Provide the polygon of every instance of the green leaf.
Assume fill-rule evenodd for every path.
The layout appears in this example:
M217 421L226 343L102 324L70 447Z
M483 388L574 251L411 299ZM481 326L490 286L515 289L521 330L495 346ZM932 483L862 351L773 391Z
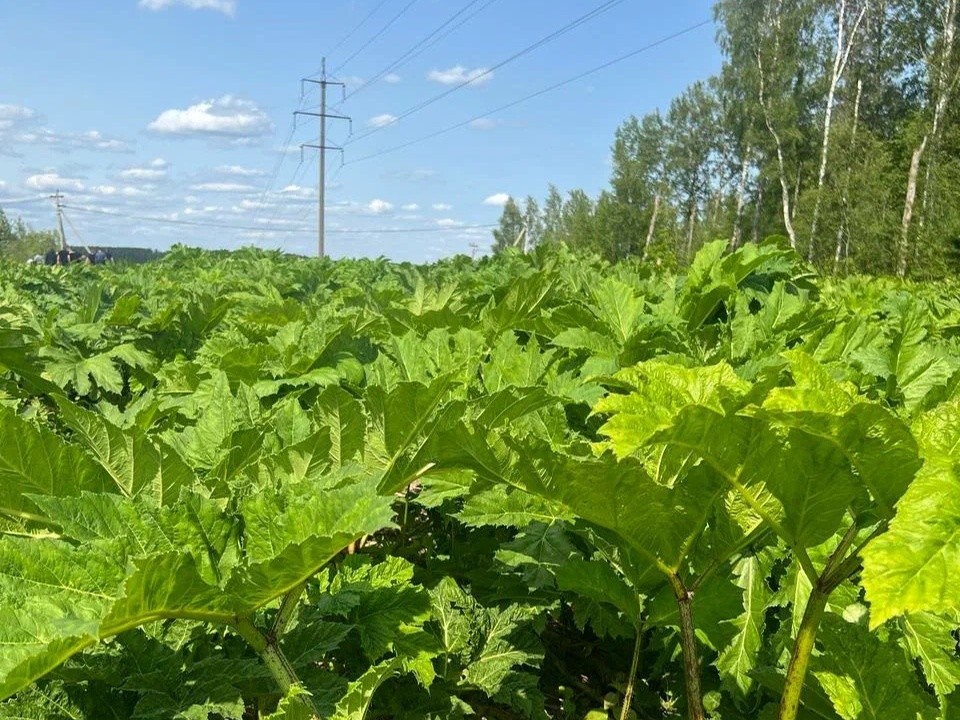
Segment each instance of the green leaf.
M240 505L245 527L245 551L248 562L240 574L234 574L227 586L227 590L243 597L247 606L256 607L295 587L314 575L332 558L350 543L390 524L393 514L389 499L375 494L377 474L355 475L348 474L340 478L328 478L325 483L308 482L283 484L275 494L261 492L244 500Z
M722 678L732 681L743 694L749 692L754 682L751 674L756 666L758 653L763 639L763 628L766 609L771 599L771 594L766 584L766 577L770 569L770 557L754 555L745 557L736 564L734 571L737 577L736 584L743 589L743 614L732 622L737 631L732 643L723 650L717 659L716 664Z
M925 612L904 615L903 625L906 644L912 656L920 661L927 681L934 689L942 704L946 704L945 700L960 684L960 660L957 656L957 642L953 635L960 627L960 616L956 615L951 619Z
M606 563L594 560L584 560L573 558L560 565L556 571L557 584L560 589L574 593L584 598L600 603L607 603L613 606L623 614L625 621L637 627L639 625L643 603L636 590L629 585Z
M391 658L371 667L367 670L356 680L350 682L347 693L337 705L336 710L332 716L332 720L364 720L372 704L374 695L381 685L402 671L403 663L400 658Z
M861 351L856 356L865 371L887 381L892 388L894 397L901 400L910 412L920 407L930 392L944 384L957 369L960 363L956 358L945 353L930 342L926 325L932 319L918 301L906 296L894 305L896 324L887 346L882 348L872 346Z
M554 575L559 567L563 566L576 551L575 547L567 536L563 524L555 522L533 522L522 529L510 542L503 544L496 554L497 560L509 566L518 568L524 580L531 589L554 586Z
M615 342L622 347L634 332L645 311L644 300L635 296L634 288L614 278L606 278L590 291L597 317L606 324Z
M79 495L82 491L108 492L117 488L105 471L76 447L68 444L48 430L20 418L10 408L0 407L0 445L4 449L0 454L0 512L15 515L37 512L37 506L29 497L35 495L66 496Z
M172 449L154 444L143 432L136 428L122 430L97 413L85 410L63 398L56 398L61 417L67 426L74 430L74 436L98 462L113 480L120 492L128 497L147 496L159 505L169 505L176 501L181 489L190 487L195 480L195 475Z
M330 442L330 458L336 468L359 460L362 453L364 442L364 432L366 420L360 403L344 390L338 387L333 387L325 390L318 399L315 408L320 426L327 429Z
M450 390L450 379L444 376L436 379L428 386L417 383L401 383L389 394L379 387L368 388L366 400L369 410L369 424L366 442L366 451L370 459L383 469L383 476L378 491L385 493L395 492L409 483L413 479L400 462L405 455L414 455L423 441L423 433L437 420L437 410Z
M489 696L497 695L504 683L517 665L528 664L535 665L542 657L542 653L534 646L533 642L520 637L524 623L530 616L530 610L518 605L511 605L501 609L487 610L479 619L479 625L476 629L479 635L480 650L463 674L463 684L481 689Z
M960 446L943 447L956 432L960 398L932 413L918 425L925 463L923 467L900 501L888 531L869 544L863 551L864 565L863 582L871 609L871 626L876 627L891 618L909 612L960 612L960 605L954 580L960 574Z
M700 368L687 368L658 361L652 361L620 371L612 380L619 386L629 389L629 395L611 394L596 404L593 412L611 414L610 419L601 427L600 432L611 438L611 444L620 458L629 455L641 449L658 430L669 426L677 414L685 407L696 406L710 408L719 413L725 413L725 406L746 393L749 386L737 377L731 368L724 364Z
M832 615L826 615L819 636L825 652L811 660L811 672L815 680L830 698L837 713L845 720L917 720L921 718L933 720L938 714L917 683L908 661L901 649L894 642L884 642L861 626L847 623Z
M650 564L637 570L638 577L651 572L646 582L657 582L659 573L670 574L679 569L687 552L704 528L711 511L725 489L721 480L706 472L691 472L671 488L656 482L638 461L628 458L618 462L610 454L598 459L579 459L554 453L548 448L531 442L517 459L510 473L511 482L530 492L561 504L583 519L612 531Z

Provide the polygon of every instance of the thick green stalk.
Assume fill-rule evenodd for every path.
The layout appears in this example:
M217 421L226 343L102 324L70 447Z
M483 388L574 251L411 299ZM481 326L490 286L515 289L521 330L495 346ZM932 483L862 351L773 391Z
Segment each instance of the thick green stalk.
M257 652L265 666L276 681L281 692L285 695L295 686L301 684L294 669L287 660L279 646L276 638L265 634L256 626L251 618L247 616L241 616L236 619L234 626L242 638ZM320 715L309 696L300 696L299 700L304 704L315 719L320 720Z
M620 718L620 720L626 720L629 714L633 696L638 668L643 635L643 628L642 624L638 624L636 628L636 635L631 665L628 682L624 696Z
M284 634L292 619L298 603L306 587L306 582L303 582L284 595L279 609L271 629L271 634L274 639L279 639Z
M807 670L821 619L825 611L829 593L821 589L819 581L814 587L808 600L794 646L787 672L785 684L779 711L778 720L796 720Z
M680 619L681 642L685 685L688 709L688 716L690 720L704 720L705 716L702 701L699 660L692 609L693 594L687 590L679 576L672 574L669 579L678 603Z

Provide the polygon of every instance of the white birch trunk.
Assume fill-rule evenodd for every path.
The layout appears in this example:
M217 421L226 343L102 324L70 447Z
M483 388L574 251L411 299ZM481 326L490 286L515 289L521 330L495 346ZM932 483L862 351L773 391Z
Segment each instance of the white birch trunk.
M952 94L960 77L960 69L950 78L950 73L955 37L958 6L958 0L949 0L944 15L944 38L937 81L938 95L934 108L934 114L930 132L925 135L921 143L914 151L910 167L898 253L897 273L901 277L906 276L910 250L910 231L915 207L919 170L925 153L930 144L936 142L942 120ZM927 203L925 186L923 203Z
M850 147L850 160L847 166L847 170L841 195L841 202L842 212L837 232L834 256L834 268L838 267L845 246L849 251L848 226L849 189L852 181L853 160L856 156L856 145L863 88L863 82L862 78L857 81L857 91L854 109L854 115ZM846 236L847 242L843 243Z
M865 4L856 20L848 39L846 36L847 0L839 0L837 11L837 33L835 54L825 112L822 143L815 204L813 213L808 253L808 262L814 262L819 218L822 205L823 190L827 172L832 124L832 118L837 89L845 71L856 39L856 35L870 5Z
M647 258L650 246L655 233L655 230L661 203L661 194L658 192L655 196L653 209L651 219L649 224L648 231L643 248L642 257L643 261Z

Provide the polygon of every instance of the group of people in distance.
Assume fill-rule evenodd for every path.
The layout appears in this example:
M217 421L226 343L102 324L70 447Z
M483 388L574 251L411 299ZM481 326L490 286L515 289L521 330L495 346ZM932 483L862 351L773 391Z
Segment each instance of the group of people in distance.
M83 252L72 249L49 250L43 257L38 255L31 259L32 264L43 264L49 266L66 265L74 263L93 264L97 265L112 262L113 258L111 253L107 252L100 248Z

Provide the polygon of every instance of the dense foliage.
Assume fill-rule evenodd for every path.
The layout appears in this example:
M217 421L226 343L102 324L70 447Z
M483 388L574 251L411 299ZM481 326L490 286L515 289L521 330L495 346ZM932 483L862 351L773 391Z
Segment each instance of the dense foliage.
M717 75L692 84L663 109L627 119L617 130L612 145L610 187L594 199L579 189L564 195L552 186L542 207L532 198L505 207L495 249L518 243L559 242L584 247L612 259L630 256L653 257L669 265L686 266L702 244L724 236L735 244L782 232L805 258L827 272L849 271L935 277L960 271L960 42L960 0L718 0L715 4L718 42L724 61Z
M12 260L24 261L38 254L42 254L57 247L57 241L56 234L50 231L39 231L31 229L19 218L12 220L0 207L0 257Z
M306 261L252 251L216 255L178 248L154 264L131 267L0 267L0 698L0 718L608 718L960 718L960 592L960 287L859 278L827 283L812 275L781 237L728 252L724 242L703 246L685 275L652 274L646 265L577 258L560 246L473 263L463 257L423 268L377 261Z

